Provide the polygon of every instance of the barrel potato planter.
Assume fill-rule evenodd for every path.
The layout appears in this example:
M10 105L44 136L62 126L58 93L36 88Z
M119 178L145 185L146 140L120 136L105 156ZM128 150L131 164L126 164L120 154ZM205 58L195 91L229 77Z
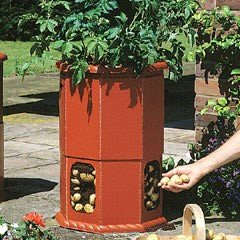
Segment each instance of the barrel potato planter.
M72 86L72 72L69 66L59 61L57 65L61 72L60 83L60 142L61 160L60 197L61 201L60 212L56 214L56 219L62 227L97 233L112 232L121 232L144 231L149 228L154 227L166 222L162 214L162 192L157 185L161 177L161 164L163 151L164 113L164 82L163 69L167 68L167 63L159 62L145 69L141 77L137 77L131 68L122 68L111 69L100 66L90 66L85 79L77 86Z
M4 53L0 53L0 202L2 199L3 194L2 194L4 175L4 136L3 111L3 63L6 59L7 61L7 57Z

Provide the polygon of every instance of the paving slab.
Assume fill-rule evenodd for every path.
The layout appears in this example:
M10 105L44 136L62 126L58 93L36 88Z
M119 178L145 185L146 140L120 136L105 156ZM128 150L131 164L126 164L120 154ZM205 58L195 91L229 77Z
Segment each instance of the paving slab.
M41 167L48 166L56 164L59 164L59 154L55 154L56 152L52 152L53 149L49 148L49 149L41 151L36 152L34 153L24 154L16 156L5 157L5 173L8 172L13 171L15 175L16 171L33 169ZM54 153L53 157L50 156ZM55 157L58 156L58 158Z

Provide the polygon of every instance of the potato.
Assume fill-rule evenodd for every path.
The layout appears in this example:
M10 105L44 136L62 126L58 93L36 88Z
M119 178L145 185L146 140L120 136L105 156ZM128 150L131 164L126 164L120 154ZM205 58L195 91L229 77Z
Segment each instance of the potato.
M71 198L75 203L79 201L81 198L81 194L77 193L75 193Z
M153 202L151 201L147 201L146 203L146 207L149 208L153 206Z
M77 179L73 178L72 180L71 178L71 182L74 184L79 185L80 183L81 182Z
M163 177L158 185L159 186L164 186L168 185L168 184L170 180L168 177Z
M223 240L226 240L226 235L223 233L221 233L217 234L223 237Z
M149 166L149 172L151 173L155 170L154 166L150 165Z
M85 182L93 182L94 180L94 176L92 174L82 173L80 175L81 180L83 180Z
M79 171L77 169L73 169L72 172L73 176L77 176L79 173Z
M175 237L179 240L186 240L187 236L185 235L178 235Z
M226 238L225 234L221 233L222 234L215 235L213 239L214 240L225 240Z
M177 175L173 175L170 179L170 181L175 182L176 182L176 179L177 181L180 177Z
M172 186L176 184L177 185L181 185L183 183L181 179L178 175L174 175L170 178L170 182L167 184L170 186Z
M188 176L189 175L183 174L181 176L174 174L176 175L173 175L170 179L167 177L162 178L159 184L157 185L160 186L167 186L167 185L171 186L178 185L182 185L184 183L188 183L190 180Z
M206 239L208 240L212 240L213 239L215 234L213 230L211 229L206 229Z
M154 187L151 187L151 188L147 193L146 192L147 196L151 196L152 195L154 191Z
M156 234L150 234L147 238L147 240L160 240L159 236Z
M83 209L83 205L81 204L76 204L75 207L76 212L77 211L81 211Z
M154 178L153 182L153 186L156 187L158 186L159 180L158 178Z
M96 194L91 194L89 198L89 202L92 206L93 204L94 206L96 198Z
M187 236L186 239L187 240L194 240L194 238L191 234L191 236Z
M188 175L186 174L181 174L180 177L183 182L184 183L188 183L190 180Z
M183 183L182 179L180 177L175 180L175 184L182 185Z
M94 210L93 206L89 204L86 204L84 207L84 211L87 213L92 213Z
M151 195L151 199L154 203L155 202L159 199L159 194L155 193Z
M168 184L169 187L170 185L170 187L175 185L176 184L175 181L171 181L171 179Z

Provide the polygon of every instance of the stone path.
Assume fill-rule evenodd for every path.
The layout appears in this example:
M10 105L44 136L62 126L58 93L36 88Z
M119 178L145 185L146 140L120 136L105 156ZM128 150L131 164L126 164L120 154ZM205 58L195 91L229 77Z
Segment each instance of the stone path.
M43 214L49 228L61 239L71 240L78 239L133 239L140 234L136 233L126 234L108 234L102 235L78 232L60 228L54 219L54 215L59 209L59 160L58 137L58 110L57 105L58 77L54 74L37 77L27 77L24 83L15 78L5 78L4 83L4 110L5 114L4 118L5 126L5 193L4 200L0 205L0 213L9 221L20 221L23 215L31 211L36 211ZM192 119L184 121L172 122L167 123L165 127L165 157L174 155L175 159L185 158L187 151L187 143L194 141L194 132L192 129ZM221 232L236 234L240 234L240 222L229 222L223 218L212 218L208 220L207 226ZM172 220L177 230L167 231L158 230L157 232L164 235L168 234L172 235L181 233L181 218L176 218Z

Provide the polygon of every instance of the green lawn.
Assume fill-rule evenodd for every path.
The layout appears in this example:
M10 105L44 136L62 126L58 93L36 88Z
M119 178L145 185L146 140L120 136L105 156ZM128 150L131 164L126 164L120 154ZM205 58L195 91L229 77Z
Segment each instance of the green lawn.
M4 41L0 41L0 52L2 52L6 53L8 57L8 62L7 60L4 64L4 76L12 76L16 75L17 69L21 67L22 66L24 62L28 61L31 57L29 51L30 48L32 44L32 42L20 42ZM30 74L39 74L45 72L49 72L56 71L56 69L54 65L56 61L50 61L50 60L45 62L44 67L41 63L35 64L34 64L29 73ZM54 58L59 59L60 59L60 55L58 52L54 52Z
M8 55L8 59L9 60L4 63L4 76L12 76L16 75L18 67L20 69L24 62L28 61L31 57L29 51L30 48L32 44L32 42L22 42L4 41L0 41L0 52L4 52ZM44 67L41 63L35 64L33 66L28 73L29 74L38 74L46 72L51 72L56 71L55 64L56 60L51 61L49 60L45 62ZM192 47L187 44L187 41L183 35L181 41L185 44L187 54L190 51L192 51ZM55 59L60 59L60 53L59 53L55 51L53 53ZM189 63L188 65L184 68L188 68ZM190 68L193 66L190 63ZM193 71L190 69L190 73L191 72Z

